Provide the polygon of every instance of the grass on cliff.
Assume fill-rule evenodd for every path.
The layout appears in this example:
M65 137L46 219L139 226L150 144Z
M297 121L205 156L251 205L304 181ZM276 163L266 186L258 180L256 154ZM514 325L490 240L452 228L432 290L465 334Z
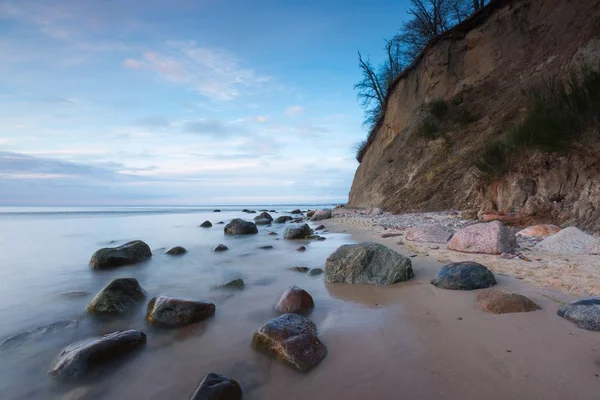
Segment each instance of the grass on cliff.
M366 139L361 142L355 145L354 150L356 159L360 164L366 151L368 140Z
M572 73L566 81L562 83L551 81L546 82L539 88L530 89L529 93L531 104L523 120L505 132L501 138L487 144L474 162L480 179L489 181L500 177L509 172L510 166L516 164L523 155L533 151L552 152L556 153L567 152L580 140L582 135L587 129L600 126L600 71L585 69L578 74Z

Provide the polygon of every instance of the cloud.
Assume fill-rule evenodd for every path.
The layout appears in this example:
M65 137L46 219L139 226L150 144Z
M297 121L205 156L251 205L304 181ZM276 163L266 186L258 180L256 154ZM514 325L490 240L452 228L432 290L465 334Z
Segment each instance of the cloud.
M259 115L259 116L256 117L256 121L260 123L266 123L267 121L267 117Z
M305 108L301 106L297 105L293 106L291 106L285 109L284 111L284 115L291 116L295 116L305 112Z
M165 128L171 126L171 122L166 118L158 116L149 116L137 120L133 123L137 126L149 128Z
M198 120L185 122L182 127L182 131L185 133L197 134L207 136L211 136L219 138L249 135L250 133L245 127L238 124L230 123L225 123L216 119L202 119Z

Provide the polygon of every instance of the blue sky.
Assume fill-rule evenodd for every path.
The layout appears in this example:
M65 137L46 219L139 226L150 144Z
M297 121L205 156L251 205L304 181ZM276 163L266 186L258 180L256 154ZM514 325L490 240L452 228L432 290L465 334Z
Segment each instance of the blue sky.
M357 49L379 60L384 37L392 37L406 17L406 1L366 1L92 0L0 0L0 205L155 204L236 204L346 201L356 166L352 147L366 136L353 85L360 77L356 59Z

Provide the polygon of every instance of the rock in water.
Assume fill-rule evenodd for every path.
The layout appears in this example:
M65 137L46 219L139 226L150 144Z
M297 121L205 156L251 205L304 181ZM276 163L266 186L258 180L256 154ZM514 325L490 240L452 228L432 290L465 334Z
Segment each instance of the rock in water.
M216 246L213 251L216 252L228 251L228 247L222 244L220 244Z
M311 221L318 221L332 218L332 210L330 209L325 209L323 210L319 210L314 213L311 218Z
M271 224L272 221L265 218L259 218L261 219L256 219L255 222L256 225L267 225Z
M448 244L448 249L468 253L499 254L504 252L509 253L516 247L516 238L514 234L499 221L494 221L487 223L480 223L468 226L458 231L452 238Z
M451 239L454 234L453 230L438 224L431 224L409 229L406 233L406 240L419 242L436 243L441 243L445 244Z
M122 358L123 356L136 350L146 343L146 336L143 332L134 330L114 332L101 336L84 340L71 344L63 349L54 361L49 371L49 375L58 380L73 380L81 378L98 366Z
M314 302L312 297L309 293L295 285L291 285L281 296L275 307L275 311L282 313L293 313L304 314L310 312L314 307Z
M324 230L325 228L325 226L321 224L322 225L317 226L314 230L316 231L320 230Z
M298 251L306 251L306 247L304 246L299 246L299 247L295 249Z
M480 309L486 312L496 314L527 312L538 310L541 308L528 298L522 295L504 290L493 289L489 289L480 292L476 298L476 303Z
M294 210L293 210L289 213L294 214L302 214L302 211L300 209L296 209Z
M90 302L86 309L87 312L93 314L118 314L126 312L129 309L144 300L146 296L145 292L141 287L136 279L132 278L120 278L112 281L101 290Z
M144 242L140 240L136 240L127 243L121 246L112 248L103 248L98 250L93 254L89 263L89 266L94 269L104 269L117 267L125 265L138 263L148 259L152 256L151 248Z
M292 271L297 272L305 273L309 271L309 269L308 267L300 266L295 266L290 268Z
M298 314L290 313L281 316L270 321L258 329L253 335L252 344L255 349L263 351L291 365L300 371L307 371L320 363L327 353L326 347L322 344L318 338L317 329L314 323L307 318Z
M320 268L313 268L308 271L308 275L311 276L315 276L323 274L324 271Z
M218 213L216 212L221 212L221 210L220 209L216 209L212 212Z
M564 318L573 323L579 328L592 331L600 332L600 296L592 297L581 299L563 306L559 309L557 313L560 317Z
M341 246L327 258L325 268L325 281L331 283L349 283L364 284L387 285L408 280L414 276L410 259L403 256L383 245L371 242L363 242L363 243Z
M64 320L62 321L58 321L49 325L42 326L16 335L8 338L0 343L0 350L6 350L16 348L28 343L42 338L48 335L56 333L64 333L64 331L69 329L76 330L79 321L73 320Z
M455 290L471 290L491 287L497 283L493 274L489 269L482 265L475 262L470 262L459 262L447 264L440 269L431 282L434 285L440 288Z
M284 238L289 240L300 239L304 239L308 236L310 236L314 233L307 223L299 226L291 226L285 229L284 234Z
M152 326L169 327L176 327L186 325L203 320L215 314L215 305L211 303L173 298L166 296L158 296L149 301L147 310L146 319Z
M165 254L172 255L182 255L186 253L187 251L186 249L180 246L177 246L167 250Z
M273 221L276 223L287 223L285 222L290 221L294 219L290 216L279 216Z
M559 232L561 228L555 225L547 224L537 225L531 226L520 231L515 235L526 237L547 237Z
M315 214L316 210L308 210L306 213L307 217L310 218Z
M210 373L205 376L192 396L190 400L241 400L243 395L241 387L237 381L216 373Z
M571 255L586 254L586 247L595 245L597 243L598 239L586 233L575 227L568 227L553 235L548 237L540 242L535 247L534 249L556 254L567 254Z
M213 226L211 222L209 221L205 221L199 226L205 228L209 228Z
M225 234L236 235L256 234L258 231L257 227L254 223L237 218L229 222L224 228Z
M270 222L274 221L273 220L272 216L267 212L262 212L262 213L255 217L254 220L256 221L260 219L266 219Z
M244 280L239 278L218 286L218 288L227 289L243 289L245 285Z

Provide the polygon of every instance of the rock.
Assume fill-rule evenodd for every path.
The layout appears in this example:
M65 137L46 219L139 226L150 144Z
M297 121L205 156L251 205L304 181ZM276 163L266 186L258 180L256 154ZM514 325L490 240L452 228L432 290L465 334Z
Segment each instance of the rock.
M592 297L581 299L565 305L560 308L557 313L560 317L564 318L573 323L579 328L592 331L600 332L600 296Z
M199 226L205 228L209 228L213 226L211 222L209 221L205 221Z
M315 214L316 210L308 210L306 213L307 217L310 218Z
M241 209L243 210L241 211L247 213L251 211L248 209Z
M364 284L387 285L408 280L414 276L410 260L385 246L371 242L341 246L327 258L325 268L325 280L329 283L349 283Z
M140 240L136 240L127 243L121 246L112 248L103 248L98 250L93 254L89 263L89 266L94 269L104 269L117 267L130 264L135 264L149 259L152 255L150 247L144 242Z
M438 246L429 246L429 249L434 250L439 250L440 247Z
M445 244L451 239L455 231L444 226L437 224L429 224L407 230L406 235L406 240L419 242L436 243L441 243Z
M501 253L500 257L503 259L511 259L515 258L515 255L511 253L508 253L504 252L502 253Z
M381 234L381 238L388 238L401 236L404 234L400 232L388 232L386 233Z
M180 246L177 246L167 250L165 254L172 255L181 255L186 253L187 251L186 249Z
M275 232L269 232L268 235L272 236L276 236L279 235Z
M152 326L171 327L177 327L186 325L203 320L215 314L215 305L211 303L205 302L174 298L166 296L159 296L152 299L148 304L146 319Z
M267 219L263 218L255 220L255 224L258 225L267 225L271 224L271 221Z
M313 268L308 271L308 275L311 276L315 276L323 274L324 271L320 268Z
M216 213L218 212L222 212L221 211L220 209L216 209L212 211Z
M535 311L541 309L528 298L522 295L504 290L493 289L489 289L479 292L476 298L476 303L480 309L488 313L499 314Z
M126 355L142 347L146 342L146 336L143 332L135 330L128 330L109 333L105 335L84 340L74 343L64 348L55 359L49 371L49 375L58 380L75 380L83 377L96 368L102 365L122 358Z
M516 256L520 259L527 262L531 262L532 260L527 257L522 253L520 253Z
M584 248L584 252L585 254L594 255L600 255L600 240L596 240L596 242L591 242Z
M256 213L256 211L252 210L248 210L247 213L253 214L251 213Z
M259 249L267 250L268 249L273 249L273 246L271 245L263 245L265 246L260 246Z
M561 228L555 225L547 224L543 224L539 225L534 225L519 231L516 235L526 237L547 237L559 232Z
M317 231L320 230L324 230L325 228L325 226L324 225L320 225L318 226L313 230Z
M86 312L93 314L120 314L126 312L132 307L141 302L146 298L146 293L141 287L136 279L132 278L119 278L113 280L100 291L91 301L86 308Z
M62 296L73 297L80 297L87 296L91 293L90 292L83 290L67 290L60 293L58 294Z
M320 342L315 324L307 318L298 314L290 313L283 315L268 322L257 330L253 335L252 344L255 349L265 352L291 365L300 371L306 371L314 367L320 363L327 353L326 347Z
M312 217L309 219L312 221L318 221L332 218L332 210L330 209L326 209L322 210L319 210L313 213Z
M225 226L224 230L225 234L236 235L256 234L258 231L257 227L254 223L237 218L231 221Z
M491 287L497 283L493 274L489 269L482 265L475 262L459 262L447 264L440 269L431 282L434 285L440 288L454 290L471 290Z
M517 219L518 215L510 213L505 214L497 213L486 213L482 215L482 217L483 221L487 222L492 221L498 221L511 222Z
M277 211L275 210L268 210L269 213L277 213Z
M274 221L274 223L285 223L288 221L290 221L294 219L290 216L284 215L286 216L281 216L277 217Z
M374 216L378 216L383 214L383 210L380 208L373 208L369 213L369 215Z
M254 219L255 221L261 219L266 219L272 222L273 220L272 216L267 212L262 212L262 213L255 217Z
M243 280L238 278L227 283L218 286L218 288L231 289L242 289L246 286Z
M544 251L549 253L574 255L581 254L586 254L586 249L589 246L594 246L599 240L575 227L568 227L551 236L547 237L536 245L535 250Z
M487 223L479 223L468 226L458 231L452 238L448 244L448 249L468 253L499 254L506 252L511 252L516 246L516 238L514 234L499 221L494 221Z
M299 218L294 218L292 221L292 222L297 223L301 223L305 220L301 217Z
M281 296L275 307L276 311L284 314L287 313L293 313L304 314L311 311L314 307L314 302L310 294L297 286L292 285Z
M299 266L295 266L290 268L292 271L297 272L305 273L309 271L309 268L307 267Z
M222 244L220 244L216 246L213 251L216 252L228 251L228 247Z
M311 235L307 236L303 239L310 240L315 240L322 241L326 240L326 238L322 236L316 235Z
M241 400L243 396L242 390L240 384L236 381L230 378L214 373L208 373L203 379L189 400Z
M224 222L222 221L220 221L215 224L224 224Z
M292 226L285 229L284 234L284 238L290 240L299 239L303 239L313 234L312 230L307 223L299 226Z
M64 320L55 322L49 325L42 326L13 336L6 339L0 343L0 350L4 351L5 350L13 349L55 333L64 333L64 331L69 329L76 330L79 321L73 320Z
M302 211L300 209L296 209L294 210L293 210L289 213L294 214L302 214Z
M306 247L304 246L300 246L295 249L298 251L306 251Z

